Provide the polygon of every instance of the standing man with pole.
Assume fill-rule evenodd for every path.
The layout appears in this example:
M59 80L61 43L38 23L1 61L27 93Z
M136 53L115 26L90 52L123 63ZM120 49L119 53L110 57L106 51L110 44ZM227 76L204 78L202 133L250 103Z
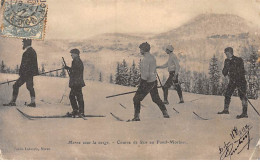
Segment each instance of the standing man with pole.
M223 75L229 77L229 83L226 90L225 97L224 106L224 110L220 112L217 113L220 114L229 114L229 106L231 101L231 97L236 87L238 89L238 93L242 102L242 107L243 107L241 115L237 115L236 119L244 118L248 118L247 111L248 104L246 94L247 87L247 83L245 77L245 72L243 60L242 58L234 56L233 53L233 49L232 47L228 47L224 50L224 54L225 53L227 58L226 58L224 63L224 67L222 71Z
M163 85L164 99L164 104L169 104L168 99L168 90L173 84L174 82L180 101L179 103L184 103L181 87L179 83L178 82L178 74L180 67L179 62L176 55L173 53L174 49L172 45L168 45L165 51L169 56L168 60L164 65L158 66L155 68L162 69L168 67L169 76L164 86Z
M134 113L134 118L130 121L140 121L140 116L141 102L149 92L151 96L153 101L153 102L157 104L161 111L162 111L164 118L169 118L166 108L159 96L158 89L157 90L156 70L156 62L155 57L150 54L150 45L146 42L144 43L143 43L139 46L141 55L145 56L144 57L140 64L141 79L139 87L133 99L135 112Z
M39 74L38 69L37 55L34 49L31 47L32 41L31 39L23 39L23 50L25 50L25 52L23 54L21 63L19 71L19 78L15 83L13 86L13 92L11 101L7 104L2 104L5 106L16 106L16 100L18 96L20 86L21 87L25 82L26 84L26 86L30 93L31 101L31 103L26 106L32 107L36 107L35 98L35 91L33 85L33 76L37 75Z
M73 66L69 67L66 65L65 64L65 69L67 69L69 74L70 79L69 82L69 86L71 89L69 97L73 111L69 115L73 117L77 116L75 115L83 116L84 118L84 101L82 91L82 87L86 86L83 78L84 67L83 63L80 58L79 53L80 55L80 51L77 49L73 49L70 51L73 62L72 60L72 65Z

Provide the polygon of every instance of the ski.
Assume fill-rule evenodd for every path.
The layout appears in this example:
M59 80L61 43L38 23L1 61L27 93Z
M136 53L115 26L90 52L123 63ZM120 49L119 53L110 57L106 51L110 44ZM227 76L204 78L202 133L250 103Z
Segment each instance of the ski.
M179 114L179 110L178 112L174 107L173 109L174 111Z
M17 108L16 108L23 116L30 120L33 120L30 116L26 114Z
M198 98L196 99L192 99L194 100L187 101L183 103L176 103L179 104L192 103L193 102L201 99L202 98Z
M32 116L25 113L20 110L21 109L16 108L22 115L31 120L35 119L46 118L73 118L73 117L66 115L60 115L46 116ZM85 118L84 121L86 118L84 117L106 117L102 115L88 115L82 116L78 115L80 116L76 118Z
M127 108L122 104L120 103L119 102L120 106L121 106L125 109Z
M120 121L126 121L122 119L110 112L110 113L112 116L113 117L117 120Z
M210 119L204 118L202 117L197 114L198 113L193 112L193 114L197 116L199 119L204 120L208 120Z
M137 121L132 121L131 119L127 120L124 120L122 119L110 112L110 113L112 116L113 117L118 121L125 122L135 122Z
M84 118L86 117L80 114L77 115L84 120L87 120L87 118Z

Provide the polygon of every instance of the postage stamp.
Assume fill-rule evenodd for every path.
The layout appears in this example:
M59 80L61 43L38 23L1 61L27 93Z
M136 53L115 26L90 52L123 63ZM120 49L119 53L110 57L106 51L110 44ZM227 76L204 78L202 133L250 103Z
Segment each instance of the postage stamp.
M40 40L44 39L45 29L46 24L47 20L47 11L48 9L46 0L4 0L6 1L2 1L3 7L3 22L1 26L2 36L9 37L25 38L36 39L40 39Z

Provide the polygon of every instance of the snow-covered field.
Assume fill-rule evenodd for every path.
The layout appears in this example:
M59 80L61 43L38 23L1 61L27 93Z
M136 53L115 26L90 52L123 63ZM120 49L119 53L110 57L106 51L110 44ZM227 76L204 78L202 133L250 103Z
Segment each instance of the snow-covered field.
M251 140L249 150L245 149L239 154L234 154L231 159L250 159L258 142L260 133L259 129L259 117L249 104L248 111L249 118L237 120L235 117L242 112L241 103L238 97L233 97L231 102L229 115L217 115L216 113L223 109L223 105L224 97L218 96L210 96L187 93L183 92L186 103L182 104L177 104L178 98L176 91L169 91L169 99L170 103L167 107L171 119L164 119L159 109L152 101L149 94L142 103L141 118L141 122L122 122L118 121L109 114L111 112L125 120L132 118L134 112L132 99L134 94L126 95L113 98L105 98L106 96L135 90L136 88L126 87L104 83L90 81L86 81L86 85L83 89L85 104L85 113L93 115L104 115L107 117L101 118L89 118L86 120L79 118L40 119L30 120L22 116L16 109L16 107L3 107L2 104L9 102L12 92L12 84L0 85L0 147L3 159L220 159L220 154L219 147L223 147L225 142L232 142L230 134L234 127L241 129L246 125L252 126L250 133ZM33 115L62 115L72 110L69 104L68 94L70 90L68 87L68 78L57 78L37 76L34 83L35 87L37 107L33 108L24 107L24 102L30 102L30 97L25 85L20 88L19 96L17 102L17 107L28 114ZM17 79L17 75L0 74L0 83L7 80ZM260 111L260 105L259 100L251 100L252 104ZM205 118L209 118L211 120L201 120L193 114L193 111ZM260 157L259 153L255 152L252 158L255 159ZM172 144L163 142L172 140L176 142ZM68 144L70 140L81 144ZM160 94L162 98L162 92L160 88ZM173 106L179 113L174 111ZM94 140L97 144L92 144ZM135 140L138 144L133 144ZM141 141L146 143L141 145ZM123 104L126 108L119 105ZM192 100L196 101L188 102Z

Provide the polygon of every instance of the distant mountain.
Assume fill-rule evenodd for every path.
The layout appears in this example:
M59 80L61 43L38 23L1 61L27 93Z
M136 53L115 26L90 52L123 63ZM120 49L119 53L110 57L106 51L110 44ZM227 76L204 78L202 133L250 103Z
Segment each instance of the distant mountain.
M247 33L251 31L250 30L249 23L244 19L238 16L229 14L203 14L196 17L187 23L177 28L164 33L159 34L154 37L154 39L164 39L162 38L174 40L181 39L189 39L193 38L194 39L203 38L214 35L225 35L223 34L235 35L243 33Z

